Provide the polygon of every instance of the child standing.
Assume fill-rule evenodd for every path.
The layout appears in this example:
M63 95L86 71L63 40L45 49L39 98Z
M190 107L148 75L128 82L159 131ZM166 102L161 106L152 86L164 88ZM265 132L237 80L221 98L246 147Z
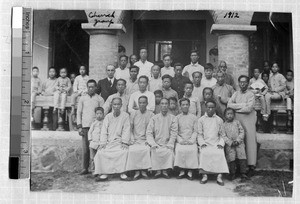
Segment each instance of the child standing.
M169 108L169 113L175 116L177 116L180 112L178 106L178 102L176 97L170 97L169 100L169 105L170 103Z
M168 99L172 97L175 97L178 101L178 96L177 92L172 89L171 86L172 77L170 75L166 74L162 77L162 84L163 82L162 87L163 97Z
M32 116L33 116L35 107L36 97L36 96L41 94L42 92L42 83L39 77L38 78L39 72L39 68L37 67L33 67L32 69L31 86L31 102ZM33 120L33 117L32 118L31 120Z
M263 118L266 122L268 119L268 115L266 111L266 105L265 96L268 91L268 87L266 83L260 77L259 79L260 74L260 70L257 68L254 69L254 74L253 78L250 79L249 85L249 89L254 93L256 98L259 99L259 100L261 104L261 113L263 117Z
M293 71L291 70L287 70L286 77L286 90L285 95L286 93L287 107L287 113L290 121L291 119L292 121L292 103L294 99L294 88Z
M94 169L94 158L100 145L100 135L104 117L104 109L101 107L96 107L95 110L96 120L92 123L88 132L88 137L90 152L90 157L93 171Z
M73 115L74 114L76 101L78 97L83 96L87 94L87 81L89 80L89 76L87 74L86 68L85 66L81 66L80 65L79 70L80 75L77 76L74 81L73 88L73 92L71 96L71 104L72 108L71 115Z
M54 93L54 107L53 112L55 113L57 112L59 100L61 100L61 111L64 112L65 106L66 104L67 94L71 87L71 82L69 78L67 76L67 69L65 68L61 68L60 71L60 76L57 80L56 86L56 90Z
M274 62L271 69L272 73L270 76L268 83L269 89L265 96L266 104L266 115L263 120L267 120L271 112L271 108L270 108L272 99L273 100L281 100L285 98L286 80L284 76L278 72L279 70L279 68L278 63Z
M55 89L57 81L56 75L56 71L54 67L50 67L48 73L49 78L43 83L42 88L42 95L47 96L53 96L54 94Z
M194 87L192 82L187 82L184 87L185 92L184 93L183 98L185 98L189 99L190 103L189 104L189 113L190 113L198 117L201 117L201 111L200 102L198 98L193 96L192 95L193 89Z
M162 78L160 76L161 70L159 66L157 65L153 65L151 69L151 77L149 81L149 87L148 87L150 92L153 92L157 90L161 90L162 88Z
M225 147L225 151L228 163L229 163L229 167L230 175L229 180L234 180L236 177L236 163L235 161L237 157L239 161L239 163L241 176L241 180L242 182L249 178L246 175L247 161L245 149L244 139L245 133L243 128L241 124L238 120L235 119L235 111L231 108L226 108L224 112L225 122L223 123L222 130L222 136L226 144Z
M171 75L169 76L174 77L174 69L175 68L171 67L172 59L170 54L166 54L163 56L163 60L164 66L161 70L161 76L164 76L166 74Z
M155 109L154 114L157 114L161 112L160 103L163 97L163 92L160 90L156 90L155 92L154 90L155 100Z
M212 64L211 63L207 63L204 68L204 72L205 76L206 77L202 78L201 85L202 86L205 88L206 87L213 87L217 82L217 81L214 77L213 79L213 74L214 68Z

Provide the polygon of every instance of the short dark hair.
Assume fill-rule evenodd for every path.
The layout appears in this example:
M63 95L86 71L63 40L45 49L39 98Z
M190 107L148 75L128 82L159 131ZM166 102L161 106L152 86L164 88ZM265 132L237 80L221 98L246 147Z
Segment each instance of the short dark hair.
M117 80L117 84L119 81L123 81L125 84L126 86L126 82L127 83L125 79L121 78Z
M178 62L174 64L174 69L176 66L180 66L182 69L183 67L182 63L181 63Z
M171 100L176 102L177 104L178 101L176 97L171 97L167 100L171 101Z
M104 113L104 109L101 107L96 107L94 111L97 112L99 110L103 113Z
M259 72L261 72L260 68L254 68L253 71L253 73L255 69L259 70Z
M34 69L38 70L40 69L36 66L32 67L32 72Z
M166 79L167 78L171 80L169 81L172 81L172 77L168 74L166 74L162 76L162 80Z
M93 79L89 79L87 82L87 84L92 83L94 83L97 87L97 82Z
M76 76L78 75L74 72L72 72L71 71L70 76L73 74Z
M121 102L122 104L122 99L119 97L114 97L111 102L112 104L114 100L119 99Z
M164 97L160 100L162 101L163 100L167 100L168 104L170 104L170 100L167 98Z
M158 94L163 97L163 93L162 90L155 90L154 93L154 95Z
M202 73L200 71L196 71L192 73L192 77L194 78L194 76L197 72L198 73L201 75L202 78Z
M147 101L148 103L148 97L144 95L143 95L139 97L138 100L138 101L143 98L145 98Z
M84 67L86 69L87 68L86 65L82 64L78 65L78 67L79 71L81 67Z
M119 44L118 47L118 53L125 52L126 52L126 50L124 46Z
M192 85L194 88L194 84L191 82L189 81L185 83L184 86L184 87L188 84Z
M246 78L248 83L249 83L250 80L248 76L244 75L240 75L238 78L238 82L241 80L239 79Z
M231 110L232 110L234 114L234 116L236 112L235 111L233 108L227 107L224 111L224 117L228 111Z
M214 70L214 68L212 64L211 63L207 63L204 67L205 70L209 69Z
M288 72L292 73L293 76L294 72L290 69L289 68L286 72L286 73L290 73Z
M205 106L207 107L208 102L209 103L213 103L216 108L216 101L214 99L210 99L206 101Z
M67 73L67 68L63 67L58 70L60 71L64 69Z
M131 69L136 68L139 73L139 67L134 65L132 66L130 66L129 69L131 72Z
M269 77L270 73L264 71L264 72L261 73L261 76L267 75L269 79Z
M164 59L169 56L172 60L172 58L170 54L164 54L163 56L163 60Z
M138 80L141 80L139 79L143 78L147 80L147 84L149 82L149 78L145 75L141 75L143 76L140 76Z
M210 90L212 93L213 95L213 89L210 87L205 87L202 92L203 97L204 95L205 90Z
M190 55L193 53L196 53L199 57L198 50L194 49L195 50L191 50Z
M189 106L190 104L190 100L188 98L184 98L184 97L180 99L179 102L180 105L183 103L181 102L188 101Z
M120 61L121 59L121 58L125 57L128 62L128 56L125 55L121 55L119 58Z

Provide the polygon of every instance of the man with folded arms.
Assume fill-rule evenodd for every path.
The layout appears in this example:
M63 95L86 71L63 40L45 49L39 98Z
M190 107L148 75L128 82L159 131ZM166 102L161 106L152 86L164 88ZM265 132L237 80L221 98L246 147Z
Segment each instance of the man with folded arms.
M189 113L190 100L186 98L182 98L179 102L182 113L177 116L176 117L178 128L177 141L175 151L175 161L174 165L181 169L179 174L177 178L180 179L185 176L185 169L187 169L187 179L192 180L193 178L192 169L197 169L199 165L198 162L198 150L196 141L197 137L197 117L193 114Z
M126 168L127 171L135 170L135 174L133 178L135 181L141 177L148 178L146 171L151 168L150 149L146 141L146 129L148 124L150 120L155 114L151 111L147 110L148 100L147 96L140 96L138 100L139 106L139 110L134 111L130 116L131 128L131 144L129 147Z
M168 113L169 102L167 98L163 98L160 103L161 107L161 112L151 118L149 124L147 128L146 135L148 144L151 146L151 162L152 166L151 170L156 171L154 178L157 178L161 176L165 178L170 178L168 174L167 170L173 168L174 152L173 153L174 148L174 144L176 139L178 126L175 119L175 116Z
M95 174L101 175L95 180L98 181L108 180L108 174L113 174L120 173L121 180L128 180L128 176L124 173L126 169L126 164L128 152L128 148L130 139L130 123L129 114L125 112L121 111L122 103L122 98L117 97L112 100L112 104L113 112L109 113L104 119L100 137L100 145L96 155L94 159L95 165Z

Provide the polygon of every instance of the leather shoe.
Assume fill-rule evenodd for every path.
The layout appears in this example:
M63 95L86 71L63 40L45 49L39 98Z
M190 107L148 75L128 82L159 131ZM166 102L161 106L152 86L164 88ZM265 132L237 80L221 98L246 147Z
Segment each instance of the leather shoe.
M201 185L202 184L206 184L208 180L209 179L203 180L204 179L200 180Z
M179 175L175 178L179 179L183 179L185 176L185 174L181 174L183 175Z
M162 173L161 176L166 179L170 179L170 176L167 174Z

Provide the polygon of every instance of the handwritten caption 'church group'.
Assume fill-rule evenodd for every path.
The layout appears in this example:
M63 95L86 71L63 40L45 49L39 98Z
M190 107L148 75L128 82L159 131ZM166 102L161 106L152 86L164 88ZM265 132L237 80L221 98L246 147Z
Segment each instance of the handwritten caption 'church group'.
M88 15L88 17L94 20L94 22L93 26L95 26L99 23L103 23L103 24L107 23L109 28L111 24L114 24L115 15L115 11L104 13L97 13L95 10L94 12L90 12Z

